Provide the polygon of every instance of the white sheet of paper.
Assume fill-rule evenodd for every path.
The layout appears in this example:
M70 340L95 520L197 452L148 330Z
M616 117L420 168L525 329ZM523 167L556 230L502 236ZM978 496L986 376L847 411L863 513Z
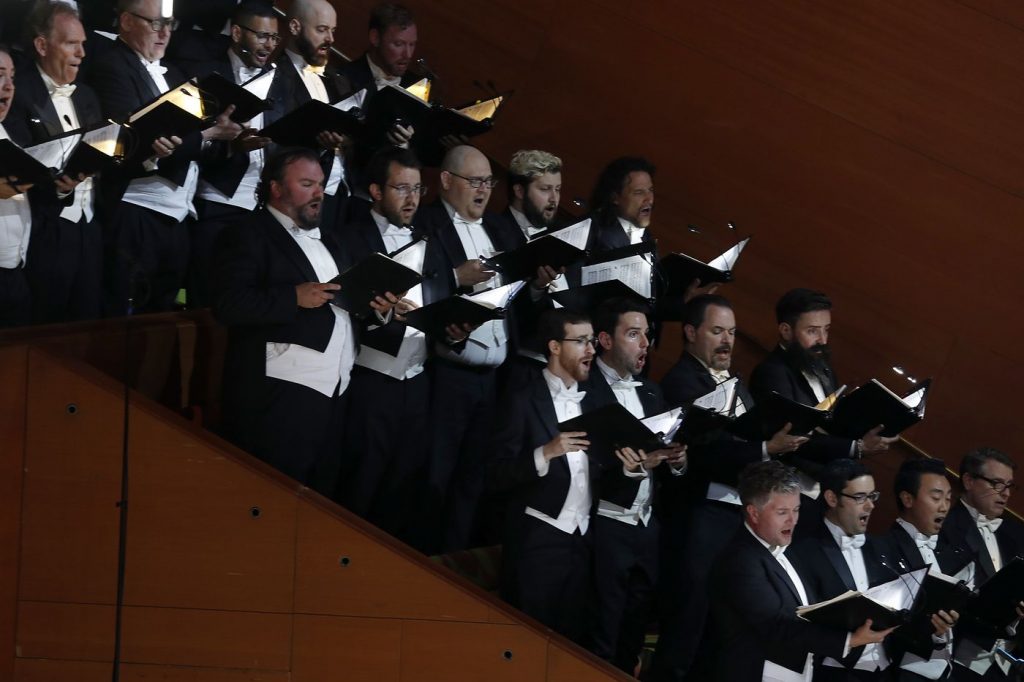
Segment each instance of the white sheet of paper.
M922 418L924 415L924 406L923 402L928 387L926 386L911 393L904 398L903 401L908 407L915 410L919 409L919 414Z
M478 293L472 294L464 294L463 297L476 303L492 309L497 308L503 308L507 307L509 302L522 288L527 283L524 281L519 281L513 283Z
M660 434L669 439L673 437L681 422L682 409L677 407L666 412L641 419L642 423L655 434Z
M171 89L155 101L130 116L129 122L134 122L167 100L200 119L203 114L202 98L196 85L189 81Z
M272 83L275 71L272 67L270 70L251 79L241 86L250 93L263 100L267 99L269 93L269 89Z
M607 262L582 267L582 278L581 285L585 286L591 284L618 279L631 288L644 298L651 298L651 287L652 267L650 262L642 256L638 255Z
M368 91L364 88L345 99L339 101L331 106L343 111L348 111L355 108L362 108L364 102Z
M698 407L719 413L724 413L728 411L738 378L732 377L727 380L717 385L715 389L693 401L693 406Z
M108 125L89 131L82 136L82 141L109 156L115 156L117 141L122 128L121 124L112 123Z
M901 575L893 580L874 587L864 592L864 595L878 603L895 610L908 609L912 606L917 594L928 571L927 567Z
M592 221L588 218L576 224L559 230L551 234L552 237L556 237L569 244L581 250L585 250L589 239Z
M708 265L721 271L729 271L733 269L741 253L751 238L748 237L739 242L734 246L708 263Z
M409 268L416 271L417 273L422 274L427 244L426 240L420 240L396 254L390 257L396 262Z
M73 135L53 139L39 144L24 148L25 152L47 167L60 171L64 166L80 140L80 135Z

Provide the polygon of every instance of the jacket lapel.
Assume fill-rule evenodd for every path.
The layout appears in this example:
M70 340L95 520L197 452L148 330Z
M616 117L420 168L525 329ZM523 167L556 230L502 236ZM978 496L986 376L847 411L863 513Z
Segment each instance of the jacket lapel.
M268 232L271 240L286 256L289 260L302 274L305 282L317 282L318 278L311 264L305 254L285 228L268 212L264 227Z
M855 581L851 571L839 547L835 542L833 537L830 535L821 538L821 547L824 554L841 580L848 590L857 590Z

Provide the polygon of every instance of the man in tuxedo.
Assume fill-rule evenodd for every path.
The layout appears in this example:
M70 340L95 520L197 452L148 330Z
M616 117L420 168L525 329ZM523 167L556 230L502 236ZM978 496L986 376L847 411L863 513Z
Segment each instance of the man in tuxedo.
M417 509L429 442L423 437L429 430L430 381L428 348L433 338L402 322L402 313L445 298L448 294L447 273L437 240L424 240L422 232L411 227L424 190L420 163L412 151L394 147L376 153L367 170L370 194L374 201L369 219L346 226L341 240L348 256L355 264L375 253L394 254L403 249L402 259L411 256L411 266L426 278L407 293L396 307L396 320L369 330L361 338L362 344L353 369L345 451L352 457L341 480L340 499L348 508L410 544L420 541L412 536L414 522L420 515ZM453 341L465 337L463 330L449 328L447 337Z
M546 342L548 365L525 385L504 396L491 444L495 452L487 470L492 489L512 491L513 497L508 516L509 527L502 562L501 597L540 622L575 641L582 642L587 617L590 584L591 546L589 535L593 497L590 462L585 451L589 445L585 432L559 432L558 424L592 409L592 398L580 388L592 370L595 340L592 326L586 317L565 309L546 311L541 319L541 329Z
M682 481L673 483L675 490L660 507L662 516L661 629L654 667L658 680L678 680L685 676L699 649L707 607L706 585L708 574L716 557L742 522L740 500L736 486L739 472L748 464L795 451L806 442L807 438L790 435L788 428L783 428L766 441L745 441L721 431L702 435L689 443L690 474ZM699 398L720 391L719 405L736 417L753 408L754 402L740 379L730 383L730 369L736 330L735 314L729 301L718 295L702 293L688 302L683 322L684 350L679 361L662 377L661 388L669 405L689 405Z
M879 542L866 536L868 521L880 494L875 488L874 479L860 461L840 459L828 463L821 474L821 488L826 510L820 526L809 532L808 536L794 544L788 554L806 586L817 595L818 600L832 599L850 590L862 592L878 584L894 579L896 571L885 566L884 549ZM853 649L847 657L841 660L829 657L823 659L815 672L815 680L850 682L888 679L890 661L881 644L870 644L862 649Z
M590 247L594 251L606 251L639 243L649 244L653 249L656 243L649 231L654 205L654 164L641 157L621 157L610 162L601 172L591 196L590 205L593 220Z
M232 141L219 141L211 144L200 165L200 179L195 202L197 220L191 224L191 253L188 295L189 307L206 307L210 302L208 281L213 246L220 231L228 224L242 219L256 209L256 189L270 140L255 133L278 119L282 112L275 105L243 124L244 130ZM239 85L265 74L271 68L270 57L281 39L278 30L278 20L272 6L253 0L238 6L231 19L229 48L214 62L202 69L204 76L214 72ZM267 74L266 78L273 79L275 74Z
M31 185L19 183L18 179L4 175L0 180L0 328L28 324L31 318L31 295L24 272L30 238L32 216L26 191L31 189ZM15 69L10 53L0 45L0 140L9 138L4 123L14 99L15 89Z
M648 624L653 620L655 587L658 573L658 522L654 513L656 475L681 476L686 470L685 447L674 445L651 452L637 451L627 448L611 453L600 453L590 461L601 463L597 510L592 520L596 613L591 625L589 646L593 652L628 673L636 670ZM594 329L597 334L599 356L583 388L598 406L618 402L637 418L651 417L668 410L657 383L639 376L646 362L649 346L648 308L643 302L629 298L614 298L601 303L594 316Z
M383 2L371 8L368 33L369 48L362 56L345 65L340 71L351 83L353 91L367 89L368 95L387 85L407 88L421 78L411 67L417 42L417 27L414 14L410 9L400 4Z
M551 231L555 224L562 188L562 162L560 158L548 152L540 150L519 150L513 154L509 166L509 203L505 216L522 231L525 242Z
M1013 489L1016 464L1007 454L994 448L982 447L970 452L960 461L960 475L964 491L960 501L951 508L942 526L940 537L953 546L966 548L975 554L975 584L982 585L1014 558L1024 553L1024 526L1005 513ZM963 680L988 679L998 680L1013 679L1007 663L993 651L998 647L1005 646L1006 638L1014 636L981 622L966 619L958 629L955 651L954 678ZM1024 601L1016 606L1018 615L1024 618Z
M860 647L881 642L892 630L873 631L870 618L852 632L815 624L796 616L797 607L814 603L820 598L803 579L785 554L792 540L800 506L800 484L793 470L778 461L751 463L740 476L739 488L744 510L744 524L735 534L715 565L711 581L711 648L714 659L714 679L739 682L758 680L812 680L813 659L818 656L841 660Z
M341 454L345 397L358 346L352 321L346 311L329 303L340 286L328 282L349 264L336 240L318 227L323 199L323 173L316 153L306 149L290 149L267 160L261 179L261 194L267 205L243 222L226 228L217 243L213 283L215 316L230 328L223 383L224 436L285 474L328 495L333 493ZM385 314L396 299L390 295L373 303L376 311Z
M101 226L95 216L93 178L63 176L54 183L35 187L29 194L33 215L33 232L24 274L32 292L33 323L49 323L98 318L101 312L102 246ZM27 19L32 37L31 54L34 61L18 71L18 97L11 109L6 125L13 140L23 147L42 143L71 130L90 127L103 121L96 94L87 85L75 83L84 54L85 33L76 11L69 3L39 3ZM67 144L69 155L73 148L73 138Z
M959 546L951 546L938 534L951 508L952 493L943 461L931 459L907 459L901 465L894 480L898 518L888 532L879 539L885 546L885 564L894 572L904 573L929 565L929 573L940 572L974 586L974 566L972 553ZM955 610L920 615L894 633L890 643L891 658L900 669L893 676L902 682L917 682L949 679L952 673L951 660L953 645L952 625L956 624L960 614Z
M185 282L189 256L189 229L181 223L195 215L193 200L198 183L200 154L204 142L235 139L242 127L230 120L231 107L218 114L214 126L182 137L171 135L156 138L150 148L137 150L116 171L107 173L102 184L101 218L105 231L108 312L119 314L125 311L130 298L136 311L161 311L173 309L178 292ZM90 72L91 85L97 92L105 118L122 121L139 108L185 81L185 77L174 66L161 64L176 19L161 16L161 0L120 0L116 45L96 59Z
M839 388L831 365L829 341L832 301L824 294L804 287L786 292L776 304L779 341L772 353L756 367L751 377L750 387L755 400L765 400L774 391L787 398L806 405L817 405ZM800 534L805 530L816 529L823 511L817 475L823 465L832 459L856 457L884 452L898 439L880 436L883 425L878 425L860 438L853 440L815 433L793 461L801 478L805 498L802 507Z
M428 476L431 497L442 501L444 538L441 546L448 551L466 548L470 541L483 480L482 454L489 439L488 424L496 408L499 368L510 354L514 315L505 319L488 322L473 330L463 346L453 347L441 341L433 343L436 357L432 364L430 433L431 447ZM443 276L448 283L450 294L479 292L505 284L495 271L489 270L482 259L501 251L512 249L517 245L517 231L485 209L496 182L488 158L471 146L457 146L448 152L443 162L439 201L418 211L417 225L440 244L444 259Z

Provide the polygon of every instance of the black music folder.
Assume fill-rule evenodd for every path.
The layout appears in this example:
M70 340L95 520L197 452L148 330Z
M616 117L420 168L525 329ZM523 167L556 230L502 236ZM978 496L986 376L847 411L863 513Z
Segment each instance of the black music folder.
M751 238L747 237L708 263L701 261L684 253L671 253L659 260L659 269L666 282L665 295L682 295L694 280L698 280L701 287L714 283L725 283L733 281L733 269L742 251Z
M350 111L344 111L318 100L310 100L274 122L259 132L259 136L268 137L279 145L318 148L319 144L317 137L321 132L328 131L346 135L352 137L357 137L363 133L363 122L359 115Z
M602 467L622 465L613 452L627 446L635 451L643 450L648 453L665 448L676 432L681 416L679 410L674 413L678 416L669 419L670 425L663 431L655 432L618 402L613 402L560 423L557 428L561 432L581 431L587 434L586 438L591 443L586 453Z
M798 608L797 615L808 621L853 632L869 618L873 621L872 630L878 631L906 624L922 596L922 579L927 567L901 575L892 581L871 588L864 592L850 591L829 600Z
M788 423L792 424L790 434L796 436L806 435L829 423L830 411L796 402L773 391L767 398L758 402L754 407L735 419L726 428L732 433L747 440L754 441L768 440Z
M546 265L557 270L583 260L586 256L586 252L553 235L545 235L532 240L517 249L496 254L484 260L487 265L503 274L506 280L533 279L539 267Z
M1015 608L1018 603L1024 599L1024 559L1016 557L978 588L977 598L971 604L969 612L971 616L987 623L1002 631L1017 619Z
M15 178L19 184L38 184L53 181L54 177L51 169L34 158L27 152L8 139L2 139L0 143L0 175L5 178Z
M888 437L896 436L907 428L923 420L925 411L927 394L930 388L931 379L924 380L908 395L901 398L876 379L872 380L842 398L835 405L831 422L827 429L830 434L844 438L857 439L880 424L884 425L881 435Z
M647 305L651 302L644 298L628 285L617 279L610 280L554 292L550 294L552 299L564 307L577 312L591 314L604 301L612 298L625 297Z
M515 297L526 283L520 281L472 294L453 296L411 311L404 316L406 323L426 333L444 338L447 326L469 324L476 327L492 320L504 319L508 308Z
M424 278L414 270L380 253L374 253L329 281L341 285L341 289L333 292L334 298L331 302L358 317L364 317L373 313L370 303L377 297L389 292L398 296L421 282Z
M232 104L236 107L230 118L235 122L241 124L249 121L257 115L270 108L270 104L238 84L216 72L195 81L200 91L201 95L208 103L204 105L206 110L218 114Z
M129 158L136 161L150 158L153 154L152 143L159 138L176 136L180 138L202 130L207 126L203 118L171 102L166 100L149 109L145 108L133 114L125 125L132 133L133 148Z
M954 610L962 614L964 608L975 599L976 595L963 581L941 573L929 573L925 576L921 590L922 594L914 610L909 622L895 631L894 636L901 641L907 650L925 659L929 658L933 650L932 636L934 629L931 620L931 616L941 610L947 613Z

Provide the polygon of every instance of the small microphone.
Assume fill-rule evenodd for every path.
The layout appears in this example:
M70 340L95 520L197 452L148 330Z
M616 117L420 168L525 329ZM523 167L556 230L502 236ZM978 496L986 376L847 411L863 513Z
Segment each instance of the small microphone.
M581 197L576 197L571 200L571 203L578 208L586 208L586 201Z
M69 127L74 128L74 125L69 115L68 114L64 114L63 116L63 120L67 123Z
M417 64L426 76L432 80L440 80L436 73L431 69L424 57L421 57L416 59Z
M689 223L691 224L687 224L687 229L690 233L697 234L701 234L702 232L701 228L695 224Z

